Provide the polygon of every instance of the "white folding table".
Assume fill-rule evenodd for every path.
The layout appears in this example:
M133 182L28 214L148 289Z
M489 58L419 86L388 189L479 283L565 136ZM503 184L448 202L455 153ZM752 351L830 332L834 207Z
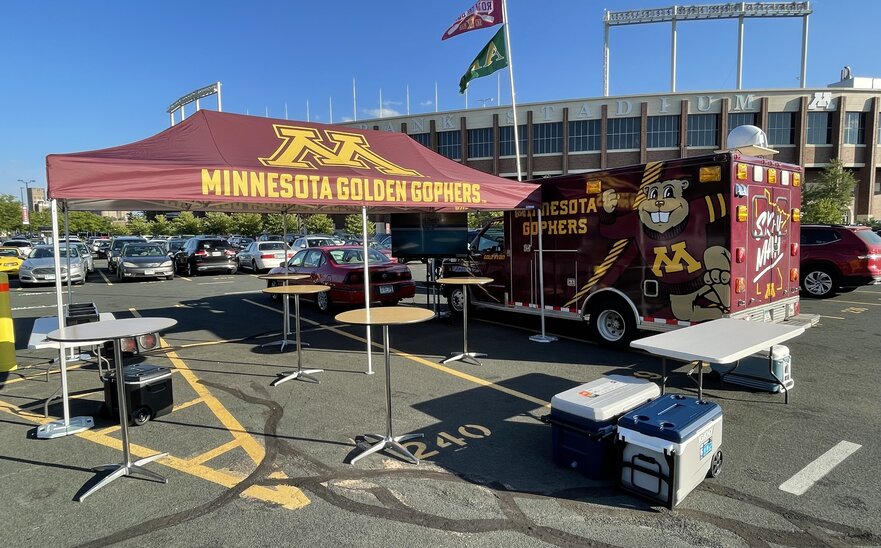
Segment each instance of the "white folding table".
M695 361L699 362L698 399L703 400L702 387L703 368L711 363L726 364L733 363L763 349L767 349L802 334L806 328L797 326L759 322L726 318L722 318L644 338L631 342L632 347L644 350L662 358L662 395L664 391L667 378L666 365L667 358L688 362ZM788 391L769 363L771 375L777 381L785 395L785 402L788 403Z

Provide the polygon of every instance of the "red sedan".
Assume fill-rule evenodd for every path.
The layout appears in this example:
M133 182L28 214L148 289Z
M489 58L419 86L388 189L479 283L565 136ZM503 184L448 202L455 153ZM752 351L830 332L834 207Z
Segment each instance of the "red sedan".
M327 246L304 249L295 254L288 263L287 273L309 274L313 282L330 286L331 290L316 295L316 306L323 311L327 311L332 304L347 305L365 305L364 291L363 247L355 246ZM415 296L416 287L409 267L403 264L392 263L386 256L374 249L368 249L371 301L392 305L397 304L401 299ZM271 269L270 273L285 273L285 266ZM281 283L274 280L268 280L268 286L273 286Z

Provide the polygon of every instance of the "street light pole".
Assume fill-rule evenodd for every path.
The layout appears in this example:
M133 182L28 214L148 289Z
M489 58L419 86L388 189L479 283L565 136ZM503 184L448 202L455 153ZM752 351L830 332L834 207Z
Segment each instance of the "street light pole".
M18 179L18 183L19 182L25 185L26 192L22 198L22 204L27 206L29 213L31 210L29 196L28 197L29 191L29 185L35 182L35 179L26 180L22 179ZM21 186L20 189L21 191Z

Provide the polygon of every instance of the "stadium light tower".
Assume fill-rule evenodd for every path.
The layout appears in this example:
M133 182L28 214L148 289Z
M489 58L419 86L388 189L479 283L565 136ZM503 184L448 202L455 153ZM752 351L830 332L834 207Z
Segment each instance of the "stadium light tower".
M185 105L195 102L195 107L197 111L200 109L199 99L207 97L216 94L217 96L217 110L222 112L221 93L221 82L215 82L215 83L193 91L183 96L168 106L167 112L170 116L170 126L175 125L174 111L180 110L181 122L185 117Z
M737 74L737 90L742 89L742 75L744 19L748 17L756 18L803 17L801 67L800 88L806 88L806 67L808 32L808 17L812 12L809 1L802 2L736 2L721 4L707 4L644 9L616 12L604 11L603 96L609 96L609 75L610 63L609 34L611 26L659 23L670 22L672 26L671 43L671 92L676 92L677 21L721 19L738 19Z

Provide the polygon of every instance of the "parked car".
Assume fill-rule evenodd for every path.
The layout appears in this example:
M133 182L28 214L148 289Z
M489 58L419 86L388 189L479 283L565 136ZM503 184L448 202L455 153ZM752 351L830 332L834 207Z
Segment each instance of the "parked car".
M164 254L168 255L168 240L166 239L151 239L147 241L149 242L148 243L159 245L162 249Z
M281 234L262 234L257 236L256 241L283 241L283 238Z
M233 275L237 270L235 259L235 249L225 240L218 237L193 237L188 240L174 256L175 269L191 277L203 272L214 271L226 271Z
M167 252L171 257L175 254L183 247L187 240L188 239L172 237L167 240L166 243Z
M105 238L95 238L91 243L91 250L94 256L99 258L106 257L106 251L110 244L111 239Z
M37 245L21 265L19 271L19 280L21 286L31 285L39 283L50 283L55 281L55 259L53 245ZM62 282L67 281L68 276L67 265L67 254L70 253L70 279L72 283L81 284L85 282L85 274L82 260L76 247L69 247L61 245L60 249Z
M391 262L398 262L398 260L392 256L392 251L390 246L373 240L369 240L368 243L369 248L377 250L391 260ZM351 239L343 243L343 245L362 246L362 241L359 239Z
M241 250L245 248L256 240L253 238L241 236L235 236L228 239L229 243L234 247Z
M83 261L86 271L86 275L91 274L94 270L94 257L86 244L78 240L71 240L70 244L77 248Z
M115 272L118 261L118 256L121 251L123 246L129 243L145 243L146 239L139 236L117 236L112 239L106 253L108 270Z
M828 225L802 225L801 230L801 253L800 264L801 286L804 296L822 298L828 297L841 290L847 290L863 285L881 283L881 237L868 227L862 226Z
M28 239L10 239L2 242L2 247L15 247L20 248L24 256L28 256L33 248L34 244Z
M294 250L314 247L338 245L336 241L326 236L302 236L293 240L291 247Z
M173 279L175 270L173 261L167 254L163 245L156 243L131 243L124 245L119 255L120 259L117 270L117 276L120 281L140 277L163 277L169 280Z
M4 273L8 275L13 275L17 276L21 265L24 261L26 257L21 251L21 248L11 246L9 247L0 247L0 272Z
M262 241L258 242L253 242L236 254L236 263L239 269L246 268L255 272L260 272L283 265L285 261L293 256L293 253L287 245L281 241Z
M332 289L315 295L316 306L323 311L328 311L332 305L363 305L365 301L364 290L363 249L355 246L324 246L301 250L288 262L287 271L291 273L306 274L310 275L313 282L328 285ZM372 302L394 305L404 298L409 298L415 295L416 285L412 278L412 273L406 265L393 263L382 254L373 249L368 249L370 271L370 297ZM270 274L286 272L285 266L270 270ZM268 280L268 286L278 285L277 280Z

